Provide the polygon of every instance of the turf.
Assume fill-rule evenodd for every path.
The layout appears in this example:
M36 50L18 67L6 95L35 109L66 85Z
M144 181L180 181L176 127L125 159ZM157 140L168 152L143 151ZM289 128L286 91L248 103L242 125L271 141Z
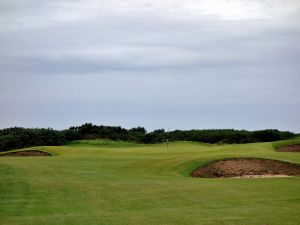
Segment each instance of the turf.
M154 145L135 145L119 143L114 146L83 142L59 147L42 147L36 148L52 153L53 157L0 157L0 225L82 225L141 225L145 224L178 225L208 224L275 225L300 225L300 177L257 179L215 179L191 178L188 174L197 167L217 159L237 157L257 157L281 160L300 164L300 153L278 152L273 148L274 143L261 143L238 145L211 145L188 142L180 142L170 143L168 150L164 144Z
M102 139L97 139L93 140L81 140L73 141L67 144L67 146L80 147L85 146L85 147L89 146L94 147L106 147L115 148L130 147L134 147L141 146L141 144L134 143L130 142L121 141L119 140L115 141Z

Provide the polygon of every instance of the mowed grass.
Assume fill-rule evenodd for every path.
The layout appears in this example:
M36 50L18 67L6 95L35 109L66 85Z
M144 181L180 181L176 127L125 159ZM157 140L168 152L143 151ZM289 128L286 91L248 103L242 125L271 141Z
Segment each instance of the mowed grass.
M0 224L7 225L138 225L148 224L175 225L211 224L246 225L300 225L300 177L253 179L236 179L232 178L214 179L190 178L189 173L196 167L217 159L236 157L257 157L281 160L300 164L300 153L276 152L270 143L261 143L238 145L213 145L185 142L170 143L168 150L165 144L122 146L119 142L117 147L109 147L85 142L73 143L69 146L51 147L41 147L35 148L47 151L55 155L51 157L0 157Z

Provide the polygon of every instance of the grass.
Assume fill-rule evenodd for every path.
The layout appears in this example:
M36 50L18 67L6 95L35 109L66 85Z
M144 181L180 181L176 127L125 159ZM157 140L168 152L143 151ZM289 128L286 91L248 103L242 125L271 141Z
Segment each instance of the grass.
M271 146L275 143L261 143L238 145L211 145L188 142L180 142L170 143L168 151L165 144L149 145L134 145L122 143L113 143L102 146L102 141L96 141L92 143L84 142L72 143L68 146L52 147L38 147L38 149L54 154L54 157L26 157L22 158L6 157L0 157L0 225L79 225L83 224L92 225L153 225L191 225L195 224L242 225L296 225L300 224L300 177L257 179L198 179L189 177L189 173L195 168L208 162L218 159L234 157L257 157L281 160L300 164L300 153L278 152Z
M140 144L129 142L127 142L119 140L113 141L114 140L96 139L94 140L79 140L73 141L67 144L66 146L79 147L84 147L82 146L89 147L107 147L114 148L131 147L136 147L142 145Z
M300 144L300 137L298 137L293 139L280 141L275 142L272 144L273 148L277 150L279 148L286 145Z

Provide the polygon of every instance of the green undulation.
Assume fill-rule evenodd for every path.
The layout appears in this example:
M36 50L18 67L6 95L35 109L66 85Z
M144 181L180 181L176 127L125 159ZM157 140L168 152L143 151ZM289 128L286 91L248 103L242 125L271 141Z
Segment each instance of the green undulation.
M293 138L295 139L286 140L278 141L273 143L272 145L274 149L279 149L281 147L288 145L300 144L300 138Z
M156 225L242 225L260 225L264 224L275 225L300 225L300 177L249 179L232 179L228 178L214 179L191 178L189 174L192 170L211 161L224 158L241 157L253 157L274 159L300 164L300 153L278 152L272 147L282 143L264 143L229 145L213 145L190 142L171 142L167 148L166 144L146 145L134 145L122 143L104 144L98 140L93 143L79 142L66 146L41 147L37 149L51 153L54 157L0 157L0 225L7 225Z
M116 141L107 139L95 139L93 140L79 140L73 141L67 144L67 146L78 147L89 147L87 146L96 147L109 147L116 148L129 147L133 147L142 146L142 144L135 143L131 142L127 142L119 140Z

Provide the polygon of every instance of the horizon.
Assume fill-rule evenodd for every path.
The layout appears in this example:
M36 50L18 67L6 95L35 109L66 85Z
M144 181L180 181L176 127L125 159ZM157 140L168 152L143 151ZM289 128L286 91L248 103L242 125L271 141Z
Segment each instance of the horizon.
M50 127L54 129L66 129L71 126L81 125L88 121L94 124L105 124L127 128L141 126L151 130L163 128L186 130L197 129L221 129L254 130L275 129L300 133L300 78L299 74L300 68L300 0L258 0L252 1L230 0L192 0L183 2L179 0L154 1L142 0L118 0L104 1L98 0L74 1L64 0L44 1L30 0L22 1L1 1L0 13L0 129L11 127Z
M84 124L70 126L66 128L62 128L44 127L24 127L16 126L10 127L0 128L0 130L7 129L15 128L34 129L50 129L54 130L59 131L67 130L73 127L78 127L82 126L86 124L91 124L94 126L114 127L119 127L123 129L129 130L133 128L137 128L140 127L145 129L147 133L152 132L155 130L159 130L162 129L166 131L164 132L172 132L177 130L181 131L198 130L226 130L245 131L250 131L248 132L267 130L277 130L281 132L291 132L297 135L298 134L300 134L300 133L288 130L282 130L274 128L259 129L253 130L245 129L225 128L204 128L199 129L195 128L189 129L176 129L178 128L173 129L158 127L154 129L147 129L147 127L140 126L130 127L126 127L119 125L118 125L96 124L87 122L88 123L82 123Z

